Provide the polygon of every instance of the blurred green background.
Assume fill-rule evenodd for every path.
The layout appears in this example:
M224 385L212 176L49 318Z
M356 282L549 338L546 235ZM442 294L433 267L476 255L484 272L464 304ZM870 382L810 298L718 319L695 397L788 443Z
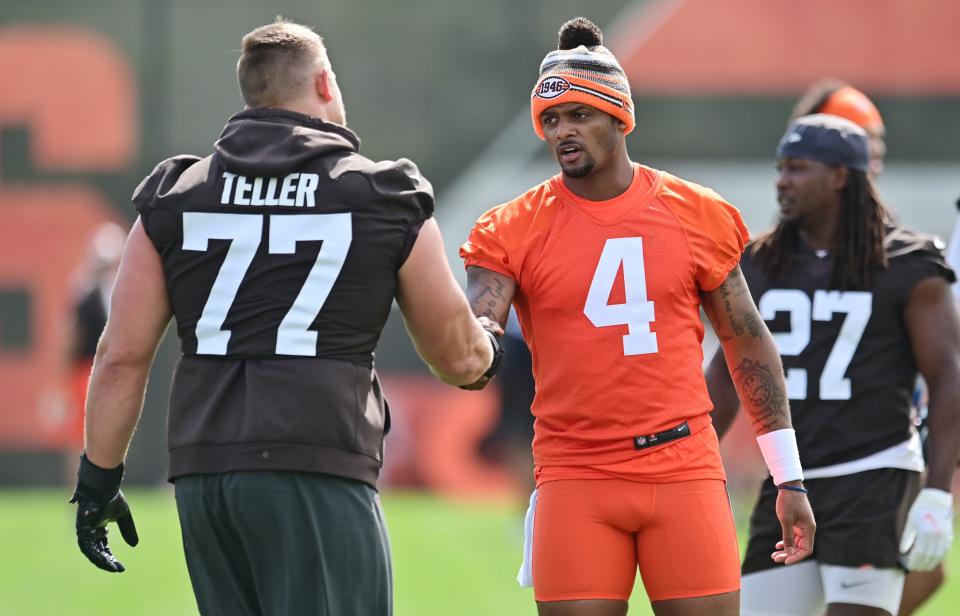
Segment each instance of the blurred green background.
M110 538L115 553L128 569L122 574L108 574L92 567L76 549L71 529L71 507L66 505L66 492L34 491L0 492L0 527L13 530L5 543L6 559L0 610L3 614L99 616L106 614L135 614L139 616L184 616L197 613L184 563L172 490L130 490L127 494L141 538L138 548L128 548L115 530ZM536 611L531 589L521 589L515 581L522 545L522 511L505 502L449 500L419 493L391 492L384 496L383 503L391 536L394 563L396 616L446 616L535 615ZM919 614L926 616L953 616L960 601L960 586L954 582L946 585ZM639 583L630 604L631 616L653 614ZM743 546L748 511L742 507L749 499L738 499L735 511ZM954 549L947 567L955 571L960 567L960 553Z

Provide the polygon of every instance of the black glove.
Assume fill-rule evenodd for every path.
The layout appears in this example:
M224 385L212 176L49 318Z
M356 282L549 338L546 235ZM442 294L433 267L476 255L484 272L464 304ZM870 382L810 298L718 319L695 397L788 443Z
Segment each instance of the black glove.
M78 505L76 524L77 539L80 550L94 565L108 572L122 572L126 569L113 555L108 546L106 525L111 522L116 522L123 538L129 546L136 546L139 540L135 525L128 505L119 487L123 476L123 464L113 469L105 469L95 466L83 453L78 472L78 483L70 502Z
M502 366L504 352L499 335L490 329L484 328L490 340L493 350L493 358L490 366L487 370L478 380L471 384L458 386L461 389L472 391L483 389L489 382L493 378L498 374Z

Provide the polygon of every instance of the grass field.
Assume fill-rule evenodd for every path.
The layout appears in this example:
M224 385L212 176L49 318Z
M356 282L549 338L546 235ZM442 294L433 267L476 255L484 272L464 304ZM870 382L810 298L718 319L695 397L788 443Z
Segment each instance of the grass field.
M74 508L66 503L67 491L0 491L0 527L4 532L4 552L0 566L0 614L23 616L69 615L74 616L181 616L197 614L184 563L172 491L162 490L132 490L128 493L142 542L135 550L124 545L116 532L112 533L115 551L129 570L121 575L109 575L90 566L76 548L72 529ZM392 538L395 573L396 616L491 616L535 615L531 591L519 588L514 580L521 546L520 512L505 504L450 502L423 494L387 492L383 499ZM960 580L953 578L927 608L921 612L921 616L954 616L960 612ZM630 615L652 614L639 586L631 603ZM949 567L960 576L960 549L954 547Z

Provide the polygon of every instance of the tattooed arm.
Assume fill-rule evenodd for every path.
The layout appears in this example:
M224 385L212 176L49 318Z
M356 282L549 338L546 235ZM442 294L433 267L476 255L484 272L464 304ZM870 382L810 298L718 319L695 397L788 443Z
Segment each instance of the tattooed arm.
M516 282L508 276L478 266L469 266L467 270L468 284L467 295L470 306L473 312L481 322L488 323L493 327L487 327L501 335L506 324L511 302L516 289ZM473 390L483 389L491 379L485 376L463 388Z
M471 266L467 268L468 283L467 288L467 297L474 314L478 317L485 317L505 327L510 307L516 288L516 282L510 277L481 267Z
M791 427L790 415L780 357L772 337L758 312L739 267L736 267L716 290L701 293L702 304L720 341L723 353L717 353L707 370L708 389L715 407L714 414L719 435L725 432L735 415L737 408L736 392L753 425L756 435Z
M723 358L715 358L707 372L713 383L707 382L716 410L726 424L720 427L725 430L736 411L736 404L731 394L730 377L751 420L766 462L779 488L775 507L782 529L782 537L771 556L775 562L790 565L809 557L813 552L816 524L806 493L795 491L803 486L800 480L791 478L801 476L799 458L791 426L791 421L781 361L773 339L756 308L738 265L717 289L701 294L703 306L721 343L726 362L733 370L725 371L726 385L718 378ZM785 471L784 460L791 461L789 469L797 473Z

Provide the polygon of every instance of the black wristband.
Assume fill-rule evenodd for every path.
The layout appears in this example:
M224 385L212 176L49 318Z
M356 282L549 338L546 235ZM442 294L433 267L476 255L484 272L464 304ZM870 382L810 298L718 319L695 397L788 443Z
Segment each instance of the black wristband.
M112 498L119 489L122 481L124 468L123 463L112 469L105 469L97 466L89 461L84 451L81 455L78 473L78 485L91 491L104 499Z
M785 490L799 492L805 494L809 493L806 488L799 486L787 485L786 484L777 486L778 490Z
M497 375L501 369L504 352L499 336L492 331L485 329L491 342L493 350L493 356L490 367L487 370L483 375L483 378L491 379Z

